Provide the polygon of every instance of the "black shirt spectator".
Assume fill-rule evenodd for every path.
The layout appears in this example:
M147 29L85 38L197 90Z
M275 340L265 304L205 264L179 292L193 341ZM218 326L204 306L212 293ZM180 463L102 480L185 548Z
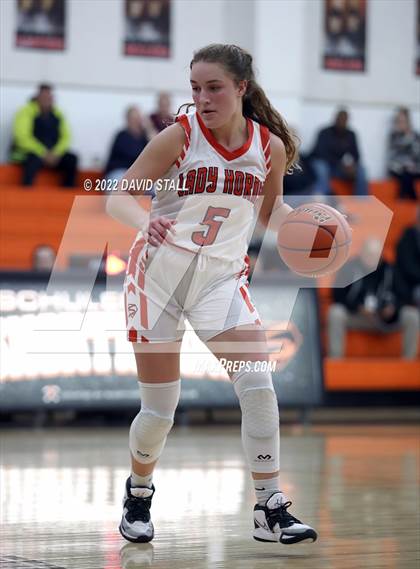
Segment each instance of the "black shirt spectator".
M142 116L138 108L133 106L126 110L126 127L122 130L118 132L114 139L105 169L105 174L108 179L120 179L127 169L132 165L149 141L151 136L147 122Z
M346 110L342 109L337 112L333 125L322 129L319 133L314 147L311 154L312 162L316 175L316 181L314 193L320 195L324 195L331 194L330 179L334 177L346 180L353 182L356 195L367 195L368 189L365 172L360 160L360 154L355 133L347 127L348 119L348 114Z
M402 354L405 359L416 359L420 322L419 310L412 306L404 305L397 300L395 293L395 273L392 267L380 257L382 246L381 242L375 239L368 239L363 246L360 256L346 263L338 274L334 287L348 285L343 288L333 288L334 303L329 307L328 316L328 352L330 357L339 358L344 356L345 338L348 329L353 329L373 331L385 333L401 329L403 338Z
M375 312L382 320L387 321L395 320L396 316L395 309L390 317L383 313L383 309L387 306L391 305L395 308L395 300L393 292L393 268L385 260L381 259L378 264L376 270L362 277L362 275L366 273L366 269L359 258L354 258L346 263L339 276L337 284L342 278L343 281L352 280L355 281L345 287L339 288L333 288L333 296L334 302L344 305L350 313L356 313L372 307L372 312Z
M124 169L124 171L128 169L142 151L147 144L149 140L144 134L136 135L126 129L119 131L114 140L105 170L106 175L107 174L115 170Z
M337 167L341 162L345 156L351 157L354 162L358 162L360 157L355 133L351 130L346 128L339 128L335 125L324 128L319 132L315 147L312 154L314 158L318 158L324 160L333 168Z
M397 245L395 268L395 291L399 305L417 305L420 309L420 205L417 209L417 221L416 225L407 228L404 232Z

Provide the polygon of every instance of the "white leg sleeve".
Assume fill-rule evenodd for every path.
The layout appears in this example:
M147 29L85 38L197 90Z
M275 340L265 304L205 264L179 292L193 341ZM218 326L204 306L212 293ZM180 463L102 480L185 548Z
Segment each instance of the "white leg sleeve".
M266 371L258 371L259 363L255 361L249 371L245 369L232 376L233 385L239 401L242 412L242 440L244 449L251 471L259 473L270 473L279 470L280 439L279 434L279 416L277 398L273 386L271 373Z
M141 410L132 422L129 435L129 442L130 450L133 456L138 462L146 464L154 462L160 455L164 447L167 436L172 427L176 408L180 397L181 379L163 383L139 383L141 400Z

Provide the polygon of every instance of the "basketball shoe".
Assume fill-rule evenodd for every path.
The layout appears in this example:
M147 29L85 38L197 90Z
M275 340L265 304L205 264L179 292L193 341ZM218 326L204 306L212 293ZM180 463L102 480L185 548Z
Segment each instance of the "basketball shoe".
M153 495L155 491L155 487L150 488L146 487L131 487L131 478L129 477L126 482L125 494L123 500L123 514L119 529L122 536L129 541L135 543L141 543L150 542L154 536L154 529L150 514L151 503Z
M300 542L314 542L317 538L317 534L315 530L302 522L290 514L287 510L291 504L284 496L281 492L276 492L267 500L265 506L255 505L254 510L254 529L253 536L257 541L268 542L280 542L284 544L294 544Z

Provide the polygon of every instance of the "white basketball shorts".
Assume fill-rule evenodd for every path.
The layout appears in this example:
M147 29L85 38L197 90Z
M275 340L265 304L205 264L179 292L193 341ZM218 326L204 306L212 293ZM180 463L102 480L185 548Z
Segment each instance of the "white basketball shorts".
M224 331L240 325L261 324L258 313L250 297L247 278L249 271L249 265L247 257L233 261L227 261L192 252L167 243L155 247L146 242L145 237L139 237L131 247L124 287L125 309L128 340L132 342L167 342L180 341L186 328L185 323L186 317L200 339L205 342Z

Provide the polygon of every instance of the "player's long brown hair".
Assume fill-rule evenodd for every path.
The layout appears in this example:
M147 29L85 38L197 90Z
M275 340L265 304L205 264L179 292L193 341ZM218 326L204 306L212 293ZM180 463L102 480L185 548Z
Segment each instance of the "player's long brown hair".
M298 139L288 126L282 116L273 108L264 91L255 80L252 55L245 50L235 45L225 44L211 44L196 51L190 64L190 70L195 63L202 61L221 64L237 83L242 80L247 80L247 89L243 99L243 115L250 118L263 125L267 126L270 131L281 138L285 146L287 162L285 170L291 172L297 163L298 155Z

